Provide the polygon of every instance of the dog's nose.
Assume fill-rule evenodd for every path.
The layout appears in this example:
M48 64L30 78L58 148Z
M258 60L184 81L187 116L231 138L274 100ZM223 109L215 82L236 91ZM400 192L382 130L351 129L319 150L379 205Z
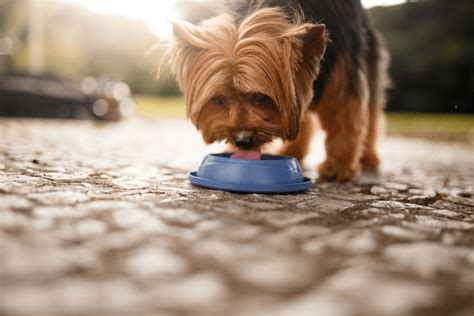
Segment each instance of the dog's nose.
M235 139L235 144L240 148L244 149L248 149L252 147L254 143L253 132L249 132L245 131L246 132L240 132L236 134Z

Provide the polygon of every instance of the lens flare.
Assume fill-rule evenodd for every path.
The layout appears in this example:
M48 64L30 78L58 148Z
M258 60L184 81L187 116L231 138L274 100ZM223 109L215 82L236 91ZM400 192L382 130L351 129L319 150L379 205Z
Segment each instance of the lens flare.
M164 41L169 40L172 36L172 27L170 21L180 20L180 16L174 1L126 0L72 0L67 3L77 3L86 7L92 11L99 14L104 14L119 15L134 19L142 20L148 27L154 35Z

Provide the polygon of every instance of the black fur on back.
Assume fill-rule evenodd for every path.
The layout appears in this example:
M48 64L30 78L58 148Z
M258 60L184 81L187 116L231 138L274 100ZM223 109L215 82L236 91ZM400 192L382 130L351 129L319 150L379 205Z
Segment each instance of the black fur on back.
M259 6L281 7L291 16L295 11L302 12L306 21L325 24L330 36L331 41L328 45L322 61L319 77L314 83L314 103L319 102L332 69L340 58L348 58L345 64L347 71L348 93L355 96L359 95L361 88L360 77L357 72L361 71L368 77L375 75L378 62L378 43L376 33L369 21L366 10L362 6L360 0L266 0L258 2ZM255 1L240 1L232 7L242 18L255 8Z

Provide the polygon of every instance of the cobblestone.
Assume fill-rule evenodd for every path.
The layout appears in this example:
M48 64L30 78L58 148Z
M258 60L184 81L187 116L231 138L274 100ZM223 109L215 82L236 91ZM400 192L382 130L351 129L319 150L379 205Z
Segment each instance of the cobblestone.
M203 189L189 184L185 173L195 169L206 152L218 147L206 148L191 126L183 121L170 119L154 120L137 119L115 124L100 124L89 122L41 120L0 120L0 315L62 316L67 315L247 316L380 315L474 315L474 149L461 145L388 137L381 145L385 163L380 173L364 173L354 182L343 184L316 179L315 164L322 159L321 138L314 140L315 154L307 159L305 173L315 180L312 189L305 193L286 195L235 194Z

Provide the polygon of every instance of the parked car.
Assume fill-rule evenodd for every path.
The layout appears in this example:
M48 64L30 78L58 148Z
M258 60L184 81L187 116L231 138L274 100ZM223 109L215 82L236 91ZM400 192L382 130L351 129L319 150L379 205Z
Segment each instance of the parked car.
M132 114L135 106L128 85L122 82L117 82L104 78L98 78L88 77L79 82L67 79L50 76L16 75L0 77L0 116L21 117L63 118L76 119L90 119L112 121L117 121Z

